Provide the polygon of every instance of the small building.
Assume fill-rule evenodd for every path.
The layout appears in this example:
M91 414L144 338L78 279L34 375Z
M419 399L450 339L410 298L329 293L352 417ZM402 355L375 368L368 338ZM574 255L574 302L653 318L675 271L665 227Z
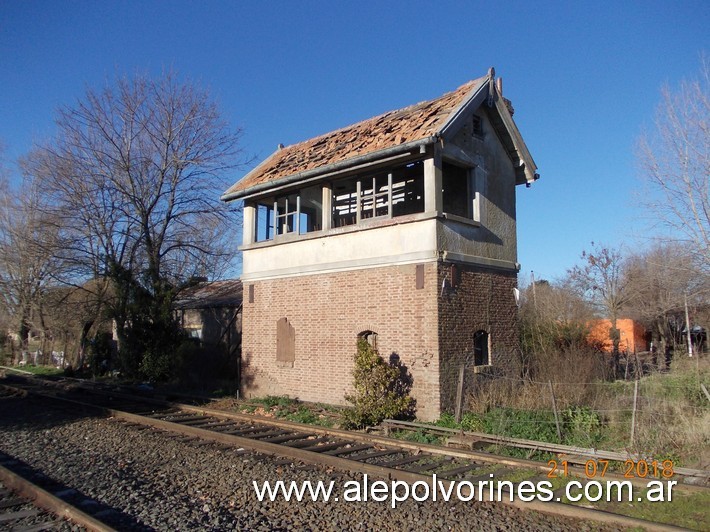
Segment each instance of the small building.
M649 335L644 326L632 319L626 318L617 319L617 328L619 331L619 352L634 353L648 351L650 347L649 342ZM611 338L610 331L612 327L611 321L607 319L600 319L590 323L590 331L588 335L589 341L595 345L599 346L602 351L610 353L613 352L613 342Z
M243 290L241 281L237 279L210 282L201 281L191 285L180 291L173 305L178 321L191 338L198 340L200 344L206 347L213 347L223 343L230 355L237 356L241 346L242 324L241 315Z
M491 68L489 73L439 97L376 117L276 151L223 194L223 201L244 200L243 250L244 316L242 383L244 395L283 394L309 401L344 404L344 395L352 392L352 370L358 337L375 344L383 358L397 359L410 374L419 419L431 419L453 409L460 366L478 368L510 365L518 348L517 305L516 185L529 185L537 179L536 166L512 118L512 104L502 96L502 83Z

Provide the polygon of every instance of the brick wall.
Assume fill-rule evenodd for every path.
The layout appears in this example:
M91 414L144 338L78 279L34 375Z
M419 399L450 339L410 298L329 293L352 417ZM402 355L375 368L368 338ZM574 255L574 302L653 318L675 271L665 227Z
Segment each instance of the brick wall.
M412 395L417 401L417 417L424 420L438 418L442 411L453 411L459 364L471 359L473 333L485 329L491 337L491 357L493 365L508 364L513 350L518 347L517 310L513 296L516 279L515 273L503 273L458 266L458 285L442 290L442 283L447 277L450 286L451 264L424 263L424 287L417 290L416 265L394 266L251 282L245 282L243 317L243 354L242 385L245 396L286 395L307 401L345 404L344 395L352 392L352 370L358 333L369 330L377 333L377 346L381 356L397 355L413 377ZM295 357L293 362L277 361L277 322L285 317L295 331ZM254 302L249 301L249 284L254 284Z
M424 419L437 417L439 404L438 390L439 386L437 356L438 348L437 309L438 281L437 264L432 262L424 265L424 288L416 289L416 264L395 266L251 282L245 282L243 317L243 390L246 396L287 395L307 401L345 404L344 395L352 392L352 371L358 333L369 330L377 332L377 349L385 359L396 353L412 375L414 384L412 394L417 401L418 415ZM277 362L276 338L277 321L285 316L295 331L295 360L291 363ZM254 284L254 302L249 302L249 284Z
M460 365L466 365L466 386L473 382L473 334L481 329L489 334L490 342L489 356L492 367L506 367L514 363L514 353L519 347L519 338L517 324L517 308L513 291L517 284L517 273L483 269L470 266L443 264L439 265L439 286L447 285L439 299L439 330L441 389L441 403L442 411L454 412Z

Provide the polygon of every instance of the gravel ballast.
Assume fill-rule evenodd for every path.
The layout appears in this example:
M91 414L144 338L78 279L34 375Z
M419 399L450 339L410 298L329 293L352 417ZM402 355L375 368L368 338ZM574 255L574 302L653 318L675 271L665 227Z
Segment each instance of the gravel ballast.
M501 503L405 501L392 510L388 502L305 501L258 501L252 486L253 481L325 481L336 480L334 491L341 490L345 482L362 478L352 474L320 469L309 465L286 463L279 459L202 442L181 442L171 433L127 426L117 420L71 415L36 403L30 399L11 398L0 400L0 448L7 453L103 504L134 517L130 529L143 530L382 530L608 530L607 526L516 509Z

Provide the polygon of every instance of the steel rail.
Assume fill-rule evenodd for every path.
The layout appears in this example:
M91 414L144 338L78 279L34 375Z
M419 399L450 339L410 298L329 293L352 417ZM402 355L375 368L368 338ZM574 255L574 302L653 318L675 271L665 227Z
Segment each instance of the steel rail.
M19 475L4 466L0 465L0 483L23 498L27 499L29 503L41 508L59 517L65 518L93 532L116 532L115 529L105 524L74 506Z
M140 398L157 406L166 406L186 412L213 417L272 426L296 432L309 432L315 435L324 436L395 448L416 453L424 453L441 456L454 457L484 462L493 465L500 465L518 468L534 469L546 473L550 471L549 464L538 461L497 455L483 451L445 447L437 445L401 440L369 433L363 433L313 425L307 425L291 421L253 414L239 413L149 398ZM638 487L646 487L646 479L634 477L630 478L608 472L604 478L611 480L628 481ZM674 489L693 492L707 490L705 486L679 483ZM129 400L136 400L137 396L112 392L113 397ZM569 470L584 478L584 468L570 465ZM690 470L694 476L697 470ZM88 391L94 391L87 386ZM684 474L676 470L677 474Z
M106 415L131 423L240 448L263 454L282 457L359 474L366 474L390 480L397 480L409 483L424 482L432 489L436 489L433 476L420 473L352 460L335 455L320 453L312 450L278 444L238 435L212 431L204 428L137 414L110 407L93 404L33 390L30 394L102 412ZM533 467L537 469L550 470L547 466L532 461L497 457L489 454L466 451L453 451L425 444L396 441L378 436L360 434L334 429L321 429L313 430L314 426L242 414L237 414L168 402L162 402L148 399L148 403L174 407L181 406L184 412L201 413L209 417L241 420L304 432L316 432L333 437L341 437L352 442L365 442L398 447L402 449L448 456L482 460L488 463L517 467ZM578 519L584 519L629 527L639 527L653 531L685 529L599 510L555 501L544 502L535 500L526 502L503 497L499 502L523 510L533 510L548 514ZM471 496L470 488L460 481L444 479L439 479L454 483L458 490L460 485L462 495ZM487 493L481 493L483 501L491 501ZM107 395L103 392L93 392L99 395ZM134 403L138 397L130 396Z

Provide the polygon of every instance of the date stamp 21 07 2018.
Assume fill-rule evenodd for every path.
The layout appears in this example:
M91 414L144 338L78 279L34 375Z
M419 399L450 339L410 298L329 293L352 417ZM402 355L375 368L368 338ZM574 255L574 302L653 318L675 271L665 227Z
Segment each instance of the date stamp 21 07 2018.
M669 479L674 476L674 464L672 460L665 460L661 462L654 460L650 462L643 460L625 460L623 468L623 477L633 479L660 478ZM608 471L610 460L598 459L596 460L588 460L585 462L584 469L585 476L590 479L605 477ZM547 478L563 478L569 476L569 465L567 461L548 460L549 470L547 474Z

